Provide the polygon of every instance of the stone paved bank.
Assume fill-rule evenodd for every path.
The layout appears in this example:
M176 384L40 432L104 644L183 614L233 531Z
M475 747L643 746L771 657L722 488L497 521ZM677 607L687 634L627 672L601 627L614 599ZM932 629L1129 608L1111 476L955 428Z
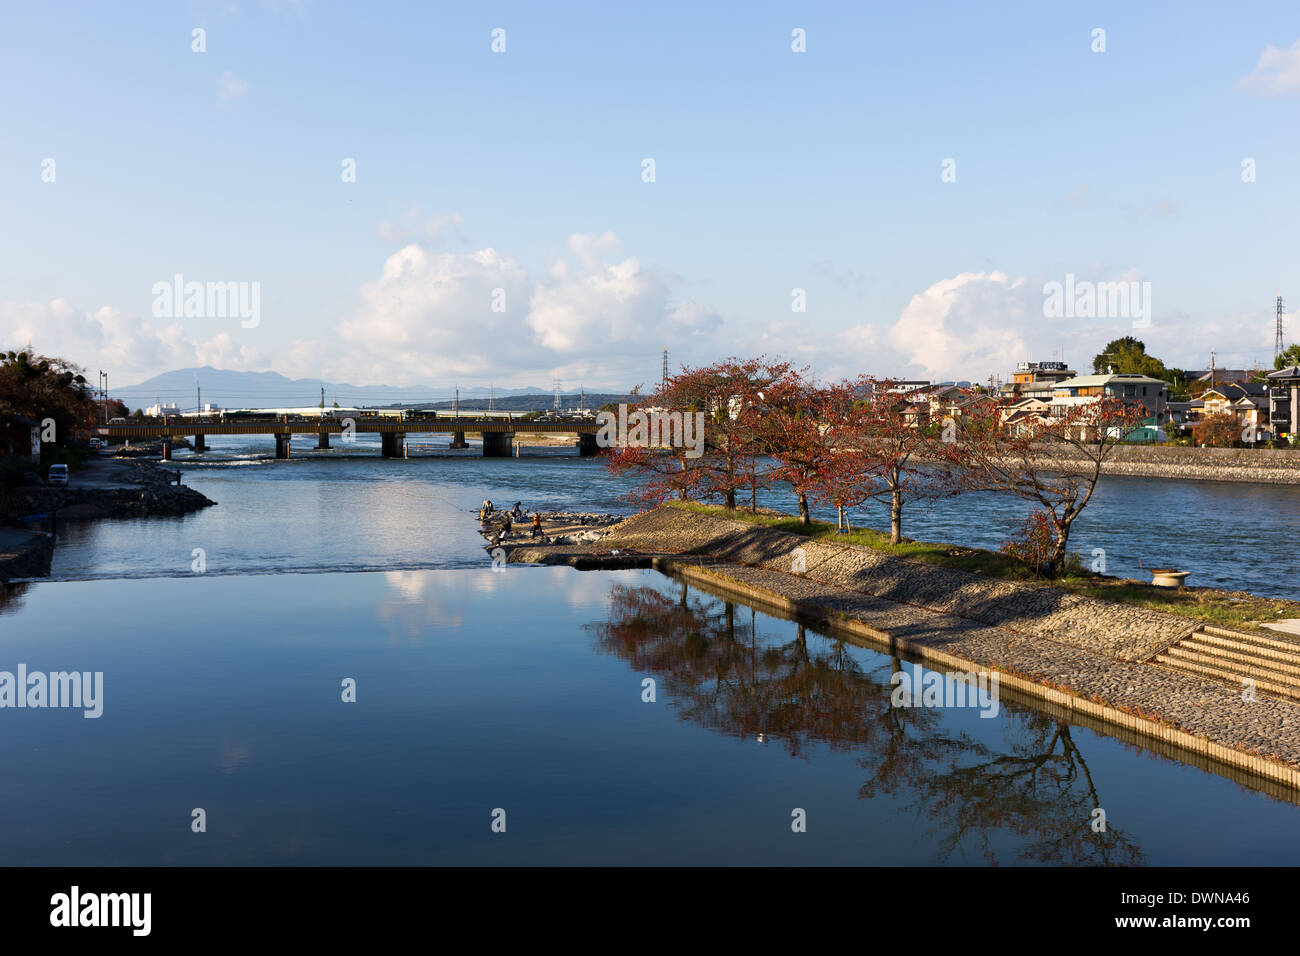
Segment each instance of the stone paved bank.
M824 543L730 519L661 507L616 524L602 541L560 546L518 546L509 551L510 562L569 563L579 567L650 565L761 605L766 604L816 624L848 632L888 650L914 655L940 670L997 670L1003 685L1056 707L1168 743L1196 756L1300 789L1300 703L1259 692L1253 701L1244 700L1241 686L1173 671L1155 662L1154 657L1195 630L1195 622L1173 615L1069 594L1050 587L995 580L968 572L904 560L864 547Z

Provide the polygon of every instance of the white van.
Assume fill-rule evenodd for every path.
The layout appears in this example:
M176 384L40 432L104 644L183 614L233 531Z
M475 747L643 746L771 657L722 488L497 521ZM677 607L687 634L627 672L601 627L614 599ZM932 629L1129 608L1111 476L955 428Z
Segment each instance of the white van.
M69 481L69 473L67 464L54 464L50 466L48 473L48 485L67 485Z

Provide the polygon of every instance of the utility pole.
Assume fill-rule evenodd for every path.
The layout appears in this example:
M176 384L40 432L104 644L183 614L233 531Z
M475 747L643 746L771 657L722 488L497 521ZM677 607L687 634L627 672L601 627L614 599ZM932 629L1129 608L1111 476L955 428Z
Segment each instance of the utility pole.
M320 392L321 390L320 406L321 414L324 415L325 399L325 390L322 382Z
M1215 388L1216 384L1215 353L1214 349L1211 352L1211 367L1210 371L1211 375L1211 388Z
M201 400L201 387L196 384L196 413L201 413L203 408Z
M458 384L455 388L455 394L453 402L453 418L459 418L459 391Z
M494 385L490 385L489 406L489 412L494 411Z

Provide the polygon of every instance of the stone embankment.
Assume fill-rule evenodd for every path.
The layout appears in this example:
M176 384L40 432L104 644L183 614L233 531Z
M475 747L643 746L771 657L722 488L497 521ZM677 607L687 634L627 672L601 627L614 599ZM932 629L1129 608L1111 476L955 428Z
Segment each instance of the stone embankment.
M1244 448L1207 448L1160 446L1121 445L1114 448L1103 468L1103 474L1145 477L1300 485L1300 449Z
M1051 586L1009 581L899 558L866 547L821 541L721 517L662 507L610 526L601 540L561 546L522 544L508 549L508 561L571 565L581 568L651 566L747 602L772 607L819 626L851 633L889 653L909 655L938 669L998 671L1003 685L1061 711L1173 745L1190 760L1212 767L1226 767L1300 790L1300 700L1268 692L1270 674L1241 672L1228 681L1167 666L1167 650L1203 630L1197 622L1184 617L1072 594ZM1258 691L1245 692L1245 681L1257 678Z

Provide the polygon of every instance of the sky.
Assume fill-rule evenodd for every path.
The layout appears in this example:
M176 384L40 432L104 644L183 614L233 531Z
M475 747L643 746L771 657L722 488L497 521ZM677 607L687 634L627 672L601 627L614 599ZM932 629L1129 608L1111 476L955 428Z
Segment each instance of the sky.
M1132 333L1172 367L1272 365L1274 295L1287 297L1288 343L1300 338L1300 231L1300 5L1293 3L675 3L344 3L237 0L233 2L5 4L0 56L0 345L62 356L123 386L171 369L205 365L369 385L625 388L658 380L665 346L673 368L758 353L791 360L823 379L864 373L936 380L1006 378L1019 360L1062 360L1084 371L1108 340ZM1049 315L1045 286L1129 281L1148 296L1145 316L1114 308ZM225 316L205 298L209 283L241 283L249 309ZM200 286L193 314L166 314L176 276Z

